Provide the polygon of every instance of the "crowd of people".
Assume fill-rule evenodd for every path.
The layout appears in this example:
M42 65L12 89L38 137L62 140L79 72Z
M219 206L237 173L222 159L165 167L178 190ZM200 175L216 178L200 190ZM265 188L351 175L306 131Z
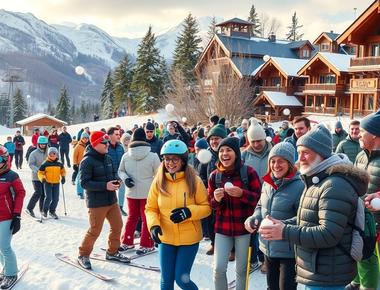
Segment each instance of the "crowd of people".
M374 246L380 239L380 211L371 204L372 199L380 197L380 111L369 115L360 121L351 120L347 133L339 120L332 133L322 123L312 127L309 119L303 116L295 117L291 123L284 121L276 133L269 125L254 118L244 119L238 127L231 127L227 119L211 116L208 124L199 123L193 126L170 120L165 126L150 119L125 131L118 125L97 131L83 128L73 138L63 126L59 135L55 127L47 135L36 129L32 138L32 145L27 151L27 161L31 170L34 192L26 206L26 213L37 219L34 209L38 201L41 218L59 218L56 213L60 188L66 181L67 168L73 167L71 181L75 186L78 197L86 200L89 218L89 227L79 247L78 262L84 268L91 269L90 255L106 219L110 225L106 259L129 263L128 251L135 249L137 254L146 254L158 247L162 290L173 289L175 283L182 289L199 289L191 278L191 270L202 239L211 241L206 254L214 256L213 280L216 290L228 290L227 275L228 262L236 260L236 290L246 289L248 273L259 269L267 276L267 290L296 290L299 283L309 290L327 289L332 290L377 289L379 282L379 258ZM16 169L22 169L25 141L18 130L14 137L9 136L0 149L0 199L5 198L6 204L0 203L0 261L4 267L0 277L0 289L6 288L17 279L17 264L15 255L10 245L11 238L19 229L25 191L20 176L10 168L14 157ZM135 243L136 232L139 232L140 242L138 248ZM123 228L123 215L127 219Z

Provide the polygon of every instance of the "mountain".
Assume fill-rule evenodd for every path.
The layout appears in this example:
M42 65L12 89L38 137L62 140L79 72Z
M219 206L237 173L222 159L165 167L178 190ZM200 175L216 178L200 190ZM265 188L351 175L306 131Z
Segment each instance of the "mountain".
M60 90L63 85L67 87L69 95L78 106L81 101L90 100L95 101L99 99L105 78L110 69L114 68L127 52L134 60L141 38L127 38L113 37L93 24L73 24L67 23L50 25L39 19L30 13L12 12L0 9L0 77L3 81L0 85L0 97L4 96L17 87L21 89L24 95L31 95L34 111L41 111L40 107L46 107L49 100L56 104ZM170 62L174 51L176 39L182 30L183 22L176 26L157 33L157 45L164 57ZM198 19L201 37L205 39L212 17L203 17ZM81 75L75 74L75 67L79 65L85 67L85 74ZM17 82L9 82L9 80L17 80Z

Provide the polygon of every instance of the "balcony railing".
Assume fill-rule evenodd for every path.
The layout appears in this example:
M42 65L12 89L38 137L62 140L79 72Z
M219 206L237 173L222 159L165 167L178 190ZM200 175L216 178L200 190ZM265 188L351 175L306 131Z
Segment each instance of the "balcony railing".
M380 65L380 56L371 56L369 57L355 57L350 59L350 65L351 67L356 66L371 66Z
M318 107L305 107L305 112L310 113L328 114L332 114L334 115L336 114L336 110L335 107L328 107L324 108Z
M286 87L274 86L260 86L259 89L260 92L265 91L269 91L282 92L286 92Z
M329 84L325 83L321 84L322 83L319 83L315 84L306 84L304 90L307 91L347 91L349 90L349 86L344 84Z

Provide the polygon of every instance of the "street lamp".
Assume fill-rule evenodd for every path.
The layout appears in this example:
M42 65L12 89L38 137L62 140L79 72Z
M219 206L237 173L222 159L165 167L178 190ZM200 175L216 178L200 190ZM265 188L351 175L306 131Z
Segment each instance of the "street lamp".
M26 97L27 98L27 102L29 114L29 116L32 115L31 102L31 95L28 94Z

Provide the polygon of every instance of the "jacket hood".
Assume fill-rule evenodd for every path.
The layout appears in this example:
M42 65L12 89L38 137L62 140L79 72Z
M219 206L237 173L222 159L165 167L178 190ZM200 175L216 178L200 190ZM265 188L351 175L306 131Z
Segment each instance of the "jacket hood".
M365 194L367 190L368 185L370 178L369 174L364 170L358 168L351 164L339 164L341 165L336 165L332 166L325 171L329 175L338 174L345 177L347 181L348 179L354 188L359 196L361 196Z
M145 158L150 152L151 151L151 147L149 146L145 146L143 145L141 146L129 148L127 154L133 158L133 159L137 160L141 160Z
M273 147L271 143L267 142L266 143L266 144L262 152L259 153L254 151L250 145L246 150L250 152L252 154L259 157L266 156L264 155L269 154L269 152L272 148Z

